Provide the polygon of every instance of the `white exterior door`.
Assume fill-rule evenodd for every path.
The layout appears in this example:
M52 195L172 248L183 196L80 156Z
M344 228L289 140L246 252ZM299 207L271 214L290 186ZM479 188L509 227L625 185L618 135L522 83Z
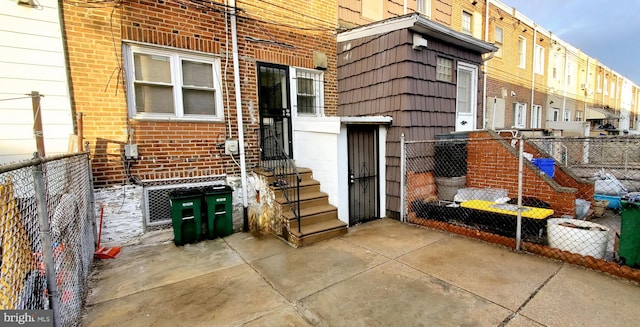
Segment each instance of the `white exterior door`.
M456 131L468 131L476 129L477 95L477 66L459 62L457 70L456 124Z

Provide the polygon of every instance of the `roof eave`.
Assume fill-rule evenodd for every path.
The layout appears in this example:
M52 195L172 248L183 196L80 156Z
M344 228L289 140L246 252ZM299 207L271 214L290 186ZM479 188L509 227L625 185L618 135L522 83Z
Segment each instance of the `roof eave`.
M414 13L358 27L338 34L337 39L338 42L344 42L403 29L408 29L415 32L441 40L482 54L497 51L497 47L489 43L477 39L469 35L455 31L447 27L434 22L419 14Z

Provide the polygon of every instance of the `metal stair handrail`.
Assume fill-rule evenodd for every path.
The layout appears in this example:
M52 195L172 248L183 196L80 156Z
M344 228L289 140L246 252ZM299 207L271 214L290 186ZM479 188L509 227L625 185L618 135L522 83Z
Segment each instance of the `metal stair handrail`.
M280 139L273 124L262 130L267 134L264 135L263 142L261 165L265 170L271 172L274 177L274 182L269 185L281 190L288 205L297 221L299 234L301 232L300 213L300 184L302 179L298 170L294 162L285 151Z

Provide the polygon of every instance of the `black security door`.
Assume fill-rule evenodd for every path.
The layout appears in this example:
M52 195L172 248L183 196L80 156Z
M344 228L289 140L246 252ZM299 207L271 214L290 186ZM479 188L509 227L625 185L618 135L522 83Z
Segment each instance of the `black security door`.
M349 222L350 226L373 219L379 218L379 187L378 172L379 168L378 143L378 126L374 125L348 125L347 130L348 154L349 184Z
M289 70L286 66L258 63L258 88L260 123L260 144L262 151L262 160L268 160L281 159L285 156L293 159L292 142L291 111L289 91ZM283 148L284 154L278 150L279 145Z

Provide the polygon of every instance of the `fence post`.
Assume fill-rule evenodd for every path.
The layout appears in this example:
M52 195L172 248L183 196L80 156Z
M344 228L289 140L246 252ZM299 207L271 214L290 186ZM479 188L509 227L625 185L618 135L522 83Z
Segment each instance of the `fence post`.
M518 206L517 215L516 238L516 250L520 251L521 236L522 224L522 204L523 182L523 169L524 147L524 141L522 136L518 136L519 143L518 160Z
M406 172L405 145L406 147L405 140L405 136L403 132L400 137L400 171L401 175L400 178L400 219L403 223L407 221L406 216L406 199L405 180Z
M43 132L42 118L41 107L41 94L37 91L32 91L30 95L32 100L32 105L34 124L34 135L36 142L37 152L39 157L42 158L46 156L45 150Z
M90 146L89 142L86 142L85 151L87 152L88 172L89 184L90 190L90 209L91 211L89 215L88 215L91 220L90 225L92 228L94 239L94 248L97 248L98 244L97 240L98 238L98 234L95 215L96 215L95 205L94 182L93 178L91 161L90 152Z
M57 281L53 255L50 225L46 199L46 192L41 162L33 166L34 186L38 217L39 226L42 243L43 258L42 259L45 265L48 291L50 303L53 313L55 326L60 326L61 322L60 315L60 306L57 285Z

